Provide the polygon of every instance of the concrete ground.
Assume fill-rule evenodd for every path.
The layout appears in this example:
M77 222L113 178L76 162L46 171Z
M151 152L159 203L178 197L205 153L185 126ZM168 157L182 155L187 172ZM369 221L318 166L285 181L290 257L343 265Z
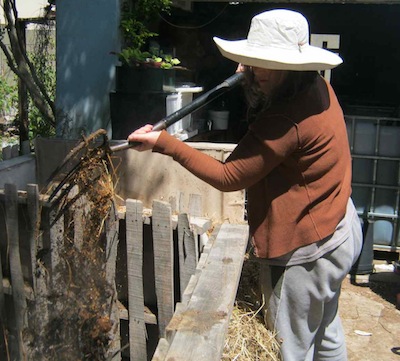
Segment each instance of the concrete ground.
M396 274L383 264L376 264L375 267L376 272L370 275L360 275L356 276L355 281L348 278L344 281L340 302L339 310L342 320L343 326L345 330L349 361L400 361L400 310L396 308L396 295L400 290L400 275Z

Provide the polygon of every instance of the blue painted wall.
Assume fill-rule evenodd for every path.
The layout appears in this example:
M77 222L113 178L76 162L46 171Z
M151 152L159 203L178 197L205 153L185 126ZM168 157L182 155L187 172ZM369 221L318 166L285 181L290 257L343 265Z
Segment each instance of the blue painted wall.
M98 129L102 128L107 129L111 138L111 130L109 92L114 90L116 57L112 52L118 52L120 41L119 36L120 0L57 0L57 32L56 39L57 61L57 74L56 105L59 112L57 119L57 136L69 139L79 138L82 134L89 134Z

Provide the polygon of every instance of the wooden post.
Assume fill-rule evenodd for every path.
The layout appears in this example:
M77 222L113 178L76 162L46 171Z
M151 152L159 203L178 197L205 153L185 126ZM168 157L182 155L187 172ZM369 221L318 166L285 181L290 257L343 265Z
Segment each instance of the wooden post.
M155 283L157 300L159 332L160 338L165 337L165 330L168 323L173 316L174 308L173 268L173 239L171 213L170 205L166 202L158 201L153 201L153 211L152 222L153 232L154 254L155 276Z
M143 271L143 206L142 202L130 199L126 200L126 235L127 257L128 289L129 323L130 361L136 361L147 360L146 337L146 329L144 317L144 301L143 278L142 269Z
M7 241L9 248L9 255L12 291L15 314L16 332L16 337L18 345L18 350L19 356L16 358L22 360L25 353L22 337L23 330L27 325L27 306L24 289L24 281L21 263L19 246L18 211L18 198L17 189L15 184L5 184L5 204L6 214L7 236Z

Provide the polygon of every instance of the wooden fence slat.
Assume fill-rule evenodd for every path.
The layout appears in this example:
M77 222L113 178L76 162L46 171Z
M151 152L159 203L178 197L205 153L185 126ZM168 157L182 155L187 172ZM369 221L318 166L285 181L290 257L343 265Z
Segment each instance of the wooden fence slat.
M189 212L190 216L197 216L199 217L203 215L202 199L202 195L198 194L190 194L189 197Z
M18 200L18 196L17 189L15 184L5 184L5 204L6 214L7 240L9 248L9 253L10 269L13 299L15 312L16 330L16 337L18 341L18 350L20 359L22 359L24 352L22 337L22 331L27 325L27 306L24 287L24 281L21 263L19 245Z
M178 238L179 260L180 288L181 298L189 282L190 278L194 273L196 268L197 261L196 256L196 240L194 235L190 227L188 215L184 213L178 214Z
M173 239L171 215L171 210L170 206L167 202L157 201L153 201L153 214L152 221L154 250L155 282L158 311L158 321L160 338L165 337L165 330L168 323L173 316L174 308L173 268Z
M29 225L28 230L28 238L30 247L30 251L32 272L32 283L34 294L36 294L37 290L37 286L36 282L37 278L35 277L36 271L36 256L38 247L39 237L40 208L39 205L39 194L38 185L34 184L27 184L27 208Z
M110 307L110 319L114 327L110 330L109 335L111 340L108 349L108 357L113 361L121 361L121 356L120 329L119 314L118 310L116 285L115 281L116 271L116 265L119 236L119 227L118 216L115 204L112 204L108 217L105 224L107 244L106 247L106 253L107 257L106 262L106 277L107 283L113 288L113 294L109 297Z
M130 199L126 199L126 236L127 258L128 288L129 325L130 361L136 361L147 360L146 337L146 329L144 317L144 301L143 278L142 270L143 268L143 206L142 202Z
M28 326L30 330L45 330L49 320L49 315L48 298L49 294L48 289L48 270L47 270L43 260L37 257L38 251L43 249L43 239L42 234L39 230L41 217L40 194L37 184L27 184L27 194L26 198L27 202L28 224L28 239L30 247L30 251L32 270L32 287L33 291L32 304L33 308L28 321ZM32 348L31 344L27 342L27 347Z
M14 158L19 156L19 145L17 144L15 144L11 146L11 158Z
M2 148L2 157L3 161L8 160L12 158L12 148L9 144L8 146Z
M175 325L176 332L170 344L169 350L165 359L180 361L188 360L195 361L216 361L221 359L226 334L240 277L243 261L248 239L248 227L244 225L223 224L220 229L208 256L208 261L202 270L193 294L186 308L178 315L177 320L172 319L170 325Z

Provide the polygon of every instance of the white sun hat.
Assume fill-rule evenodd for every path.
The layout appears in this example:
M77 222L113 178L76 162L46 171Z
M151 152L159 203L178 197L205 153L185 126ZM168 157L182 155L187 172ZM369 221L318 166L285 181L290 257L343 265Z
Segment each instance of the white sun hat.
M216 37L213 38L223 56L229 59L244 65L276 70L288 70L303 71L332 69L343 62L339 56L332 52L309 44L309 26L306 18L301 14L294 11L283 9L277 9L264 12L253 17L247 39L232 41L226 40Z

